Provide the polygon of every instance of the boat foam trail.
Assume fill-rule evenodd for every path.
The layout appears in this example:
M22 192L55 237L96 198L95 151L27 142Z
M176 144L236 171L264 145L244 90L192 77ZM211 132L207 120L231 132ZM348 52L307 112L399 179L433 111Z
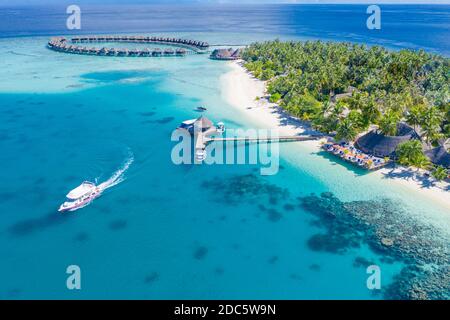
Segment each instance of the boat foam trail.
M102 183L98 185L98 189L99 188L103 191L116 185L124 181L124 174L128 169L133 162L134 162L134 158L132 154L128 159L121 168L120 168L115 172L113 174L109 179Z

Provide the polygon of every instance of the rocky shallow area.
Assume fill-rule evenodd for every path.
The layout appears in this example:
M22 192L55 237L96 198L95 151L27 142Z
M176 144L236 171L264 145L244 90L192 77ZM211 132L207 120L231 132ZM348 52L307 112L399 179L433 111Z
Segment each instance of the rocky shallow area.
M203 182L202 186L216 196L218 201L228 205L233 205L244 201L256 206L261 214L268 214L269 219L274 222L282 218L280 212L311 214L314 218L311 224L322 230L309 238L307 245L311 250L342 254L366 244L380 256L380 261L387 263L400 263L404 266L389 285L382 289L383 299L450 299L450 241L434 227L416 219L405 208L402 204L388 199L343 202L333 194L328 192L319 195L313 194L294 198L287 189L281 188L253 174L234 176L228 179L217 179ZM361 256L354 264L356 268L368 262Z

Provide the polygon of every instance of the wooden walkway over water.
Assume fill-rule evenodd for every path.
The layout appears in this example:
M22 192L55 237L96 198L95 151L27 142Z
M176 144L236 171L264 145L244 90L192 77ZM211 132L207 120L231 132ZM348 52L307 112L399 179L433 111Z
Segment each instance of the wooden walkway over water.
M48 43L48 48L55 51L67 53L87 55L108 56L137 57L183 56L192 53L208 53L209 44L206 42L175 38L154 37L144 36L85 36L83 37L74 37L69 40L63 37L56 37L51 39ZM81 46L78 44L99 43L113 43L111 42L126 43L151 44L156 44L177 47L175 50L169 47L163 50L159 48L130 49L126 48L101 48Z
M324 137L321 135L316 135L294 136L289 136L267 137L227 137L223 138L217 137L210 137L206 133L202 134L197 134L194 136L195 142L195 151L205 150L208 144L214 142L226 142L224 143L230 142L237 143L241 142L246 143L267 143L290 142L309 141L314 140L318 140Z
M214 141L221 142L235 141L236 142L247 142L251 143L253 142L260 143L283 142L289 142L304 141L317 140L321 138L323 136L314 136L310 135L312 136L289 136L267 137L259 137L255 138L243 137L239 137L217 138L210 138L209 141L214 142Z

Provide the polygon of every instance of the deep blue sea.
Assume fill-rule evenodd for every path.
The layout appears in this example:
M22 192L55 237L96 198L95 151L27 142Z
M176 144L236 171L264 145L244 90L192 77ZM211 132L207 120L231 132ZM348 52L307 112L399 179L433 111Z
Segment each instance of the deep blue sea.
M16 8L2 7L0 11L0 37L77 33L144 32L215 32L223 34L218 43L247 44L260 38L287 37L319 38L328 40L351 41L372 44L378 44L395 48L425 49L448 55L450 51L449 29L450 13L449 5L380 5L382 26L380 31L366 29L367 5L233 5L229 4L217 5L96 5L81 5L82 21L82 29L70 33L66 28L66 4L49 7L39 7L33 6ZM238 34L239 38L229 35Z
M120 33L176 36L207 41L214 45L244 45L254 41L273 39L320 39L334 41L352 41L392 48L422 49L445 55L450 53L450 6L382 6L382 30L369 31L366 27L366 6L283 5L245 6L218 5L196 6L82 6L82 30L76 32L65 30L65 5L48 7L0 7L0 151L1 174L0 195L0 299L48 298L229 299L379 299L386 297L384 291L405 266L405 262L373 249L367 235L354 232L349 224L332 224L300 203L311 194L332 193L340 203L373 202L369 213L389 212L389 222L378 222L384 228L400 228L410 223L431 227L432 237L449 245L450 223L448 208L378 175L364 173L323 154L309 145L282 144L279 174L261 177L258 165L173 165L170 156L174 144L170 139L171 132L181 121L199 116L194 109L200 105L208 107L206 116L214 121L223 121L228 128L248 128L256 125L229 105L222 96L221 79L230 69L226 63L209 60L206 55L191 55L181 58L119 58L67 55L50 51L45 46L49 36L64 34ZM135 160L125 173L123 182L107 190L103 196L81 210L63 215L56 211L67 193L85 180L105 180L130 159ZM82 273L82 289L73 291L66 289L66 268L70 265L79 265ZM382 290L368 290L366 266L377 264L382 269Z

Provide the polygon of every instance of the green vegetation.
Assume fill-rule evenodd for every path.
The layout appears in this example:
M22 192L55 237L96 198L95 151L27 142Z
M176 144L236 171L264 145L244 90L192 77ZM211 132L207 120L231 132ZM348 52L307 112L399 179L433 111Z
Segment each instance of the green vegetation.
M420 131L428 144L434 144L438 138L450 136L450 59L420 51L415 52L407 50L391 52L383 48L346 43L304 42L282 42L277 40L268 42L251 44L243 53L246 68L252 72L258 79L269 80L268 90L271 102L277 102L287 111L303 120L311 121L314 128L327 133L336 132L339 138L351 140L374 124L379 126L380 130L387 135L396 135L398 122L405 121Z
M406 166L414 166L420 168L427 168L429 165L429 160L425 155L422 148L422 144L417 140L411 140L401 144L397 146L396 155L397 153L399 163Z
M432 171L432 175L436 180L440 181L445 180L448 176L449 173L447 169L442 166L438 166Z

